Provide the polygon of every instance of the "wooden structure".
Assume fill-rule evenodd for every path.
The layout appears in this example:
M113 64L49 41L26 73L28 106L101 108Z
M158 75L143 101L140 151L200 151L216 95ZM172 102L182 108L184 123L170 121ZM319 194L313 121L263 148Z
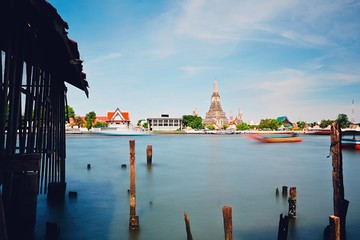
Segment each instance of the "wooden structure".
M150 165L152 164L152 145L147 145L146 151L147 159L147 164Z
M82 61L80 60L77 43L71 40L67 36L68 25L48 2L44 0L0 0L0 155L0 181L4 215L7 234L9 239L26 239L34 228L36 217L36 199L38 193L47 193L48 189L56 195L63 196L65 192L65 136L66 82L82 90L88 95L86 76L82 71Z
M288 212L288 216L292 218L296 218L296 204L297 192L296 187L290 187L290 192L288 200L289 205Z
M187 236L187 240L193 240L192 234L191 232L190 221L187 213L185 211L184 213L184 217L186 229Z
M333 192L333 197L334 215L340 219L340 239L346 240L346 218L349 202L349 201L345 199L345 195L343 179L343 174L342 163L343 165L342 156L342 148L341 143L342 133L339 124L336 122L334 122L331 127L331 149L332 163L333 171L332 169Z
M280 214L279 224L278 231L278 240L286 240L287 238L288 233L289 217L287 215L283 216L283 214Z
M130 155L130 182L129 195L130 193L129 199L130 211L129 226L129 230L134 231L138 230L139 228L139 218L136 214L136 175L135 154L135 140L131 140L129 141Z
M223 206L222 208L223 218L224 226L225 240L232 240L233 238L233 234L232 217L232 207L230 206Z

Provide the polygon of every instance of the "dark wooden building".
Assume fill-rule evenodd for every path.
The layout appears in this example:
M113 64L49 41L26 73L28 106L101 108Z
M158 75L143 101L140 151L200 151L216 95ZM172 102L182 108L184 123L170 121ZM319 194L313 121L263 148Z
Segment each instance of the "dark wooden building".
M68 38L67 33L68 25L60 16L52 5L44 0L0 0L0 167L0 239L29 239L34 229L36 218L36 200L39 193L47 193L48 197L64 197L66 185L65 176L65 142L66 90L65 82L78 88L88 94L86 76L82 71L82 62L79 55L77 43Z

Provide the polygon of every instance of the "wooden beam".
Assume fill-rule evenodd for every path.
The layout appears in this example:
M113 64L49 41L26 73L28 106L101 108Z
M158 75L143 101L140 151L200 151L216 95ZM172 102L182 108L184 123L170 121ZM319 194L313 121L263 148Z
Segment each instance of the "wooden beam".
M11 172L32 171L39 171L40 169L40 154L34 154L20 154L12 156L0 156L0 158L4 160L0 162L0 167L1 171L7 172Z

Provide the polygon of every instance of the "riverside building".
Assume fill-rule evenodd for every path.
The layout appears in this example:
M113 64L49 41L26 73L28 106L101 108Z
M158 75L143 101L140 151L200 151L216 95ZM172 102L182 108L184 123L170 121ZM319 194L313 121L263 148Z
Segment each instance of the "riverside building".
M149 131L171 131L182 130L182 118L170 118L168 114L162 114L161 117L157 118L149 118L147 119Z

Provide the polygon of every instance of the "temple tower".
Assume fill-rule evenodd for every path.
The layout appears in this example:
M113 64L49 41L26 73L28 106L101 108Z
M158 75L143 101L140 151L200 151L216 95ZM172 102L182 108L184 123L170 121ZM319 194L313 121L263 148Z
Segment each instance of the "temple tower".
M220 96L218 90L218 85L216 81L214 83L214 90L211 99L211 103L209 111L206 114L206 116L203 122L205 126L207 125L211 125L215 124L219 128L223 126L224 124L228 124L229 122L225 114L222 109L220 100Z

